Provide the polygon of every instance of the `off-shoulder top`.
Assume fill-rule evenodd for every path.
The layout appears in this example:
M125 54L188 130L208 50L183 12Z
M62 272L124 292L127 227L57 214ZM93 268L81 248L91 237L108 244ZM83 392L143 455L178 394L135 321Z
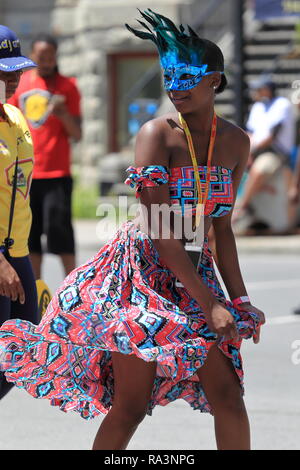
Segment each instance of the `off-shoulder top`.
M153 166L137 167L130 166L127 170L128 176L125 183L136 189L136 197L138 197L144 187L157 187L168 182L169 186L170 199L172 204L181 206L183 214L186 213L185 209L195 209L197 201L196 183L193 166L188 166L168 168L164 166ZM211 217L220 217L229 213L232 208L233 202L232 170L221 166L212 166L207 200L204 209L204 215ZM206 172L207 166L198 166L202 191L205 191Z

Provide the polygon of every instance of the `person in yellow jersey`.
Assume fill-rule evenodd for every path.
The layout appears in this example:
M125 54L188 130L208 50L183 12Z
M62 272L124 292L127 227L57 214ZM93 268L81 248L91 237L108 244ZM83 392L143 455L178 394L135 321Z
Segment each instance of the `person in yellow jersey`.
M20 42L15 33L5 26L0 25L0 326L7 320L11 318L18 318L30 321L37 324L39 320L38 315L36 285L29 257L28 240L31 224L31 212L29 202L29 193L33 168L33 148L31 136L24 118L20 110L6 102L14 93L18 85L23 69L36 66L34 62L21 54ZM2 373L0 373L0 399L7 394L13 385L7 382Z

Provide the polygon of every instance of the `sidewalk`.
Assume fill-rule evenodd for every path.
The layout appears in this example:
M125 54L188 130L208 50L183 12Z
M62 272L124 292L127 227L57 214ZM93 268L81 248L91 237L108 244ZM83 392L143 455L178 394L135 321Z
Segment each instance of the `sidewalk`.
M236 237L236 240L239 253L261 253L265 254L270 253L282 253L300 255L300 235L288 235L286 236L268 236ZM105 227L101 226L100 220L78 219L74 221L75 236L78 246L90 249L96 251L112 237L116 230L116 227L106 225Z

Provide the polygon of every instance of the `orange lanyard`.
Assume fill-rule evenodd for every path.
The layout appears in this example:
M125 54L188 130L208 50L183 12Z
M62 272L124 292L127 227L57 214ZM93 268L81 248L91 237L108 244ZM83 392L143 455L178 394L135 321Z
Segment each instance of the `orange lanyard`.
M210 181L211 169L211 163L215 140L217 127L217 117L215 111L214 113L212 125L208 152L207 167L207 171L206 175L204 197L201 189L201 184L196 156L190 131L186 122L180 113L178 113L180 123L182 126L186 136L191 157L193 165L197 188L198 198L196 209L196 227L198 227L200 223L200 219L203 212L208 195Z

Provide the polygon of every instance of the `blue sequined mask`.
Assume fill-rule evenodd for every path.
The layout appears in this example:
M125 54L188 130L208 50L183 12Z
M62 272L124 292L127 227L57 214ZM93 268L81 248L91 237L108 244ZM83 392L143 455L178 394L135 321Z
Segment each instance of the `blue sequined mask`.
M224 58L222 53L216 44L206 39L200 38L194 30L189 26L185 28L181 24L178 29L173 22L168 18L155 12L148 8L145 12L140 12L144 21L138 21L143 28L142 31L133 28L126 24L127 29L136 36L142 39L150 40L156 45L159 55L160 63L164 73L164 86L167 91L174 90L188 90L197 86L205 76L218 71L223 74L224 66Z
M174 65L170 65L167 67L163 68L164 76L164 87L166 91L177 90L186 90L191 89L198 85L202 81L203 77L213 73L212 71L206 72L208 65L206 64L199 66L192 65L181 63Z

